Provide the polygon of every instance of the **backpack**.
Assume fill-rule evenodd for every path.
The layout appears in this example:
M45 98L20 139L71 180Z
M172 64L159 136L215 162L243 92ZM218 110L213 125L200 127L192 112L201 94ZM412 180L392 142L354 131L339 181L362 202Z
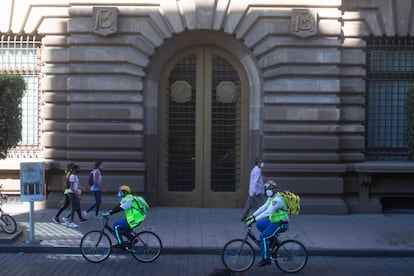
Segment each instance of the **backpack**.
M92 170L89 175L88 182L89 186L93 186L94 184L94 172L96 171Z
M70 172L66 174L66 176L65 189L69 189L70 187L70 180L69 182L70 178L70 176L73 174Z
M149 207L148 203L147 203L143 197L139 196L135 196L133 197L138 206L139 209L142 214L145 215L148 213Z
M300 197L294 193L290 191L285 191L281 193L280 194L284 200L284 201L286 205L288 214L291 215L295 215L299 214L300 210Z

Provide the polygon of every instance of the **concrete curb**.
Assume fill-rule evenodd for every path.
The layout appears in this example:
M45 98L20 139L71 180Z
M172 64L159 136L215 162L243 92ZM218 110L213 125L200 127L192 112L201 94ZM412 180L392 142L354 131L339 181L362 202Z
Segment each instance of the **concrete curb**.
M414 257L414 249L400 250L394 250L362 249L335 249L313 248L308 248L307 250L309 256L321 256L344 257ZM3 253L38 253L61 254L80 254L80 250L79 247L48 246L29 245L15 245L11 246L7 245L0 246L0 251ZM172 255L176 254L181 255L193 255L191 254L200 255L216 255L220 256L223 248L209 247L164 247L162 253L163 254ZM129 254L129 253L118 250L114 250L111 254ZM259 255L259 249L255 254Z

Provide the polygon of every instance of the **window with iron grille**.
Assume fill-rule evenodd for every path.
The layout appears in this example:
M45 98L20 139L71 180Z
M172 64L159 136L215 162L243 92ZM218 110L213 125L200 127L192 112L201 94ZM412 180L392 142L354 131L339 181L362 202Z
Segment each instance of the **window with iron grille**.
M414 38L371 38L367 40L367 59L366 78L367 92L367 106L366 153L367 158L373 160L403 160L408 159L408 151L407 144L405 140L405 128L406 126L405 105L407 93L410 84L414 83Z
M9 157L23 158L38 158L39 148L39 71L40 43L35 37L27 36L2 35L0 42L0 74L18 74L22 76L26 83L26 90L21 103L22 111L22 139L18 147L9 151Z

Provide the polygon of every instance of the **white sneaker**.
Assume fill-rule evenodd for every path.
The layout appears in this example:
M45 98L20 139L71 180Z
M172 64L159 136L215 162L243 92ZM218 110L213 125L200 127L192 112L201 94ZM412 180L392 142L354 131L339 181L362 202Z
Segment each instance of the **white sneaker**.
M71 223L69 219L67 217L63 217L62 219L66 224L70 224Z
M83 216L84 218L88 218L89 216L89 212L85 211L83 211Z
M68 224L68 227L71 228L77 228L80 226L76 224L72 222L73 223Z

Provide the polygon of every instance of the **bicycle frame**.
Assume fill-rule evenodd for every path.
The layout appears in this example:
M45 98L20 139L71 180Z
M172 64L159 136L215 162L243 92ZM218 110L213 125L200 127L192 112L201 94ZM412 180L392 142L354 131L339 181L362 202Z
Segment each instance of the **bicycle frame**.
M3 194L3 193L0 192L0 225L5 226L6 224L3 220L3 216L8 214L6 213L5 213L1 207L3 203L3 202L7 202L8 198L8 196ZM0 185L0 190L2 187L2 185Z
M4 211L1 206L3 205L3 203L8 201L8 196L0 192L0 226L3 231L9 234L12 234L16 232L17 228L17 224L14 218L9 214L5 212ZM2 186L3 185L0 185L0 190Z
M256 238L256 237L252 232L251 234L252 226L248 226L248 230L245 236L244 240L247 241L249 237L259 248L260 246L260 240Z
M5 213L3 211L1 207L0 208L0 225L1 225L5 226L6 224L3 220L3 216Z
M109 219L108 217L103 218L105 219L105 222L101 232L103 232L101 233L105 232L105 228L110 234L113 234L114 230L113 232L112 226L111 228L108 223Z
M101 238L102 236L102 235L105 231L106 229L113 237L114 235L114 231L110 225L108 224L109 218L110 217L104 217L102 218L106 221L103 223L103 227L101 231ZM135 237L136 233L132 228L129 233L131 233L133 237L134 235ZM98 243L99 245L100 240L99 238Z
M4 205L3 204L3 202L7 202L8 200L8 195L6 195L1 192L0 193L0 206ZM2 187L2 185L0 185L0 190Z
M0 218L0 226L6 226L6 224L3 220L2 215Z
M260 249L261 245L261 241L257 238L256 237L253 233L251 233L252 228L251 224L249 227L248 225L248 230L245 236L244 240L247 241L249 237ZM269 249L272 251L274 247L278 245L279 244L279 240L278 242L277 238L279 234L278 234L272 238L270 242Z
M105 223L103 223L103 227L100 233L100 237L97 242L97 246L100 243L102 238L103 234L105 231L106 230L112 235L113 235L113 231L111 227L110 227L108 223L109 219L108 217L104 217L105 221Z

